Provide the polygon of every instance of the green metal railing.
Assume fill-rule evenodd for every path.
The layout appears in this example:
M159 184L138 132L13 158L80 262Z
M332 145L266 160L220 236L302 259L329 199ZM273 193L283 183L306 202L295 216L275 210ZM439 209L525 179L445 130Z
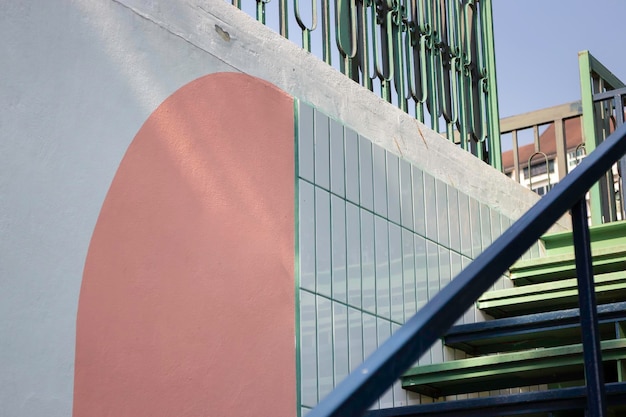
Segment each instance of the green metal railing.
M551 173L545 170L546 174L538 179L544 181L546 176L551 180L550 176L554 175L555 179L550 186L564 178L573 167L567 153L574 153L578 163L580 156L590 153L624 121L624 98L626 98L626 86L603 65L588 52L584 51L579 53L579 60L581 87L581 101L573 102L503 119L499 122L502 136L510 134L512 149L504 154L504 172L517 181L528 186L530 180L536 179L525 175L522 179L520 172L530 172L534 165L531 160L537 154L543 154L546 160L556 161L557 172ZM617 180L618 170L616 165L604 175L598 183L589 192L590 217L593 225L625 219L623 194L624 188L623 181ZM533 132L533 156L522 158L521 150L529 151L519 144L518 134L531 128ZM579 131L573 126L579 119L582 126L582 138L569 136ZM540 131L543 127L551 134L544 136ZM619 172L626 173L626 160ZM549 148L553 153L545 155L544 148ZM566 122L570 123L571 132L565 128ZM555 143L547 143L553 139Z
M433 128L497 169L502 170L496 83L491 0L230 0L233 4L319 57L349 77Z
M579 61L581 89L581 97L583 109L583 130L586 152L590 153L616 128L616 120L623 119L624 109L623 103L615 103L610 95L605 98L601 96L608 92L626 87L626 85L587 51L581 51L579 55ZM590 191L591 216L592 224L598 224L614 221L618 219L619 208L616 203L619 193L615 189L616 182L613 177L613 171L608 171Z

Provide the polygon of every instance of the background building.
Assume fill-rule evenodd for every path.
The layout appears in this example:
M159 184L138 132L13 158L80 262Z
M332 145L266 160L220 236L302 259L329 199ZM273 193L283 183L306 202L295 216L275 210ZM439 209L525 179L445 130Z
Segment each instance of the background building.
M532 142L518 147L519 167L515 166L513 153L512 149L503 152L502 157L504 172L511 178L515 179L517 175L521 184L542 196L561 180L559 173L559 164L564 163L557 158L556 133L555 124L549 124L538 137L538 146ZM582 138L582 123L581 116L565 120L564 127L566 156L565 163L565 172L570 172L585 156L584 142Z
M506 118L501 121L504 142L508 144L509 149L502 153L503 171L511 178L540 195L544 195L579 164L586 154L586 147L583 135L584 123L581 102L574 102L521 115ZM619 221L624 217L622 210L622 179L616 163L606 175L606 190L601 194L606 196L603 204L607 207L605 215ZM594 111L598 114L606 114L602 122L598 122L598 136L604 136L615 130L617 110L609 104L602 112L598 106ZM586 195L589 203L591 195Z

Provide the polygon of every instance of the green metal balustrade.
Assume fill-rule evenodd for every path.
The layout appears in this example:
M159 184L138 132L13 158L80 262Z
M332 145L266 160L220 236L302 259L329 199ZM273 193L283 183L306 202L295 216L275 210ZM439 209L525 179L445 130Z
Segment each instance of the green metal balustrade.
M497 169L502 170L496 82L491 0L232 0L232 4L247 12L316 55L354 80L433 128Z
M586 152L591 152L623 121L624 108L622 94L615 100L610 92L623 89L626 85L620 80L607 68L587 51L581 51L579 55L579 62L581 86L581 97L583 109L583 124ZM613 186L615 182L611 171L608 171L604 177L590 190L591 213L593 225L617 220L620 210L616 203L616 191Z
M534 179L544 183L548 179L548 189L552 187L573 169L584 155L590 153L624 121L624 100L626 96L626 85L599 61L587 51L583 51L578 54L582 100L505 118L500 121L500 130L505 143L510 140L511 149L503 154L504 172L512 178L533 189ZM589 199L591 223L596 225L625 219L625 212L622 204L624 189L622 172L626 171L626 165L618 170L617 165L610 169L590 191ZM541 169L538 174L533 174L534 169L549 161L557 167L556 172L550 173L553 169ZM532 143L523 143L517 136L531 130L533 134ZM532 145L533 153L529 159L527 148ZM576 125L581 127L580 132Z

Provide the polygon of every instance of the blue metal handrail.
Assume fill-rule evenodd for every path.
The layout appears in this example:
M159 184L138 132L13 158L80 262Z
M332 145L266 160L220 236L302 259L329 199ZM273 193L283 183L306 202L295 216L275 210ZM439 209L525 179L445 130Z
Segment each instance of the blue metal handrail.
M310 417L333 417L360 416L378 398L446 332L488 288L560 218L570 209L572 213L578 279L586 282L579 291L581 300L581 322L584 327L585 372L587 380L588 410L590 416L604 416L605 408L597 326L595 295L593 291L593 279L590 268L589 235L584 197L588 189L626 153L626 123L620 127L573 171L558 184L542 199L517 221L464 270L408 321L341 383L309 413ZM585 288L591 293L584 293Z

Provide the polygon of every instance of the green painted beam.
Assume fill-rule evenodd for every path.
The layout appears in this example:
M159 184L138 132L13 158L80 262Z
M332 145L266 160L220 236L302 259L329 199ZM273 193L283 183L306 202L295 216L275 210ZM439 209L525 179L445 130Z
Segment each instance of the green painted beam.
M583 109L583 140L585 144L585 150L588 155L598 146L596 133L593 98L594 87L592 81L591 57L588 51L583 51L578 53L581 91L581 98ZM591 221L593 225L601 224L603 219L600 184L595 184L589 191Z
M578 307L578 297L577 282L575 278L552 282L487 292L475 303L479 309L496 318L550 311L554 311ZM626 272L620 271L595 276L597 304L604 304L613 302L626 301Z
M498 389L567 382L580 381L584 379L582 344L564 346L458 360L431 365L425 365L412 368L402 376L402 388L435 398L442 396L486 391ZM607 340L601 343L603 362L612 363L626 357L626 339ZM606 381L611 382L617 378L617 370L614 365L606 374Z
M546 256L534 259L519 261L509 269L510 277L515 286L522 286L549 282L576 277L576 271L575 258L573 253L559 254L561 255ZM594 271L597 274L622 271L626 270L626 245L609 247L603 247L592 249L592 259Z

